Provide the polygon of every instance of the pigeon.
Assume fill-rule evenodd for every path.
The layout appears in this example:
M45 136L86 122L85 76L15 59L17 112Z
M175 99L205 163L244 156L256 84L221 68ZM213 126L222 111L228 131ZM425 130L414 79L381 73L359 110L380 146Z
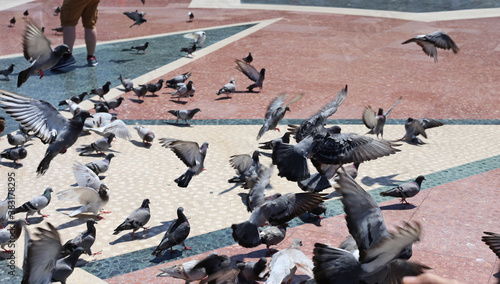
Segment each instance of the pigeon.
M1 201L0 202L0 228L3 229L4 229L3 225L1 225L9 220L11 208L9 208L9 200L11 204L14 201L10 199L10 194L9 192L5 200Z
M29 15L28 9L27 11L26 9L23 13L24 18L27 18Z
M112 153L110 153L102 160L91 162L84 165L97 175L102 174L100 173L105 173L109 168L110 163L112 158L116 156Z
M44 75L43 70L49 69L57 64L60 58L65 54L71 53L69 47L65 44L58 45L53 51L50 46L50 42L43 34L39 27L32 22L30 20L23 35L23 54L26 60L30 61L31 63L30 67L20 72L18 76L17 87L20 87L23 83L27 81L30 76L39 73L41 79Z
M241 275L249 281L253 283L253 281L256 281L264 279L258 276L265 269L267 264L267 260L265 257L261 257L258 261L246 262L238 261L237 259L236 263L236 267L240 269L241 271Z
M60 254L62 245L61 246L60 237L58 231L51 223L47 223L48 230L40 227L36 228L36 233L37 239L32 239L27 231L26 226L24 226L25 238L24 260L22 268L23 274L22 283L51 283L52 276L55 269L57 260Z
M178 75L169 80L166 81L166 83L165 87L168 88L172 88L169 86L173 85L177 85L179 83L183 83L191 76L191 72L187 72L180 75Z
M180 100L180 98L190 98L194 96L195 89L193 86L193 81L190 80L187 85L182 85L178 90L172 93L171 94L172 97L177 96L178 100Z
M85 109L79 105L79 104L72 101L68 99L69 100L65 100L66 105L68 105L70 113L74 116L75 115L79 112Z
M144 144L151 144L155 137L155 135L153 131L136 123L136 124L134 127L135 130L137 130L139 137L142 139Z
M55 33L55 34L60 33L64 32L63 31L63 27L61 26L59 27L51 29L56 32Z
M94 89L92 89L90 93L94 95L98 95L99 96L99 100L104 100L104 96L109 92L110 88L111 81L107 81L102 87Z
M83 92L83 93L74 96L69 99L70 100L75 103L78 104L79 104L85 99L83 98L89 94L87 92ZM59 106L66 105L68 105L69 104L65 101L67 100L63 100L59 102Z
M94 104L94 108L96 112L97 113L109 113L109 108L106 104L99 102L101 103Z
M17 220L9 229L5 228L0 229L0 247L5 251L3 252L9 253L13 251L14 250L6 250L5 247L6 246L10 248L14 248L15 246L15 242L17 241L21 234L22 228L22 220Z
M67 241L62 247L61 257L67 256L74 252L78 248L82 248L84 253L88 254L89 256L93 255L91 248L95 241L96 237L96 230L95 226L96 222L93 220L87 220L86 223L87 230L79 233L76 237L72 239Z
M109 109L115 110L116 108L120 106L124 99L123 97L118 97L120 98L110 100L106 102L105 101L105 106Z
M9 75L13 72L15 64L11 64L10 66L2 70L0 70L0 75L3 75L5 79L6 80L10 81L10 78L7 76Z
M187 53L186 57L188 57L190 55L194 56L193 55L192 53L196 51L197 48L196 43L193 43L193 45L189 47L187 47L181 48L180 52L185 52Z
M111 143L115 137L115 134L111 133L109 136L101 138L94 142L89 145L85 145L81 148L77 148L77 151L80 152L79 156L81 156L86 153L91 153L95 151L99 153L104 154L104 151L109 149L111 147Z
M101 113L96 113L91 117L87 118L84 125L83 131L88 132L90 132L89 128L100 128L110 124L112 122L116 119L116 116L112 114L103 112L99 112Z
M159 245L155 249L151 254L157 257L161 257L166 250L170 249L172 253L172 247L176 245L182 244L186 250L192 249L185 245L185 241L189 234L190 230L190 226L188 220L183 212L184 208L180 207L177 210L177 219L173 222L171 224L162 239Z
M193 14L190 10L188 13L188 18L189 18L188 22L192 22L194 18L194 12Z
M232 78L230 82L231 83L226 84L220 89L218 90L217 95L226 94L226 95L228 98L230 94L234 93L236 89L235 82L234 78Z
M248 64L243 61L239 60L234 60L237 65L236 69L241 72L251 80L255 83L248 86L247 89L251 92L252 92L254 88L259 88L262 92L263 88L263 82L265 78L265 74L266 68L262 68L259 73L252 65Z
M57 193L58 200L66 200L77 201L83 206L69 214L69 217L73 217L80 214L84 213L89 212L93 213L98 219L102 219L104 217L98 216L98 212L106 205L109 200L109 190L107 186L103 183L97 189L86 187L78 187L62 191ZM104 211L102 213L108 213L110 212Z
M147 87L144 85L140 85L137 87L133 88L133 90L135 94L139 99L143 98L142 100L144 101L145 96L147 92Z
M17 161L23 159L27 157L27 150L23 147L16 147L12 148L6 149L4 151L0 153L0 159L5 158L3 159L13 160L15 165L17 166L18 165Z
M189 282L201 280L207 276L206 270L202 267L195 269L194 268L201 260L192 260L187 262L164 268L160 268L161 273L158 274L157 277L170 277L178 279L186 280L186 283L191 283Z
M55 268L52 275L52 282L61 282L62 284L66 284L67 278L72 274L78 260L81 255L85 250L82 248L78 247L68 256L63 258L59 258L56 263Z
M48 206L51 200L51 192L53 192L52 188L49 187L45 189L43 194L36 197L26 202L22 205L16 208L13 212L13 214L22 213L22 212L26 212L26 219L25 217L26 224L29 224L27 218L32 215L36 212L44 218L48 217L48 215L41 214L41 210Z
M16 22L15 15L14 17L10 19L10 22L9 27L11 27L15 26Z
M445 33L441 31L437 31L427 35L419 35L415 37L405 41L401 44L406 44L412 42L414 42L421 47L425 54L433 58L436 64L438 61L437 51L436 47L447 50L451 49L455 54L459 52L459 48L451 38Z
M500 234L489 232L484 231L483 233L485 234L481 239L484 243L488 245L491 250L496 254L499 259L500 257Z
M131 235L133 239L135 231L141 228L148 229L145 226L148 222L151 216L150 211L149 205L150 203L149 199L144 199L142 203L141 207L133 211L126 219L126 220L115 229L113 234L115 235L124 230L132 230Z
M233 239L240 245L247 248L255 247L261 244L258 228L263 226L267 222L274 226L285 223L306 212L320 203L323 202L325 194L321 194L305 192L306 193L287 193L273 200L266 201L256 208L252 213L248 221L231 225Z
M54 11L54 16L58 16L61 10L59 6L57 6Z
M212 274L208 275L208 277L204 279L199 282L201 284L213 283L228 284L238 283L237 278L240 272L239 268L226 267Z
M289 227L288 223L284 223L277 226L268 226L263 229L259 234L260 238L262 244L265 244L268 251L270 251L270 246L279 244L280 243L285 239L286 235L286 228Z
M134 25L138 25L138 26L145 22L147 22L147 19L144 18L145 13L144 12L138 13L137 9L135 12L124 12L123 14L127 16L129 18L135 22L130 26L130 28L134 26Z
M410 117L405 123L405 127L406 133L404 137L400 140L415 144L426 144L416 136L421 135L426 138L427 137L425 130L429 128L439 127L443 125L443 123L437 120L424 118L418 119L414 119Z
M168 112L175 116L176 116L176 122L177 124L179 119L184 120L187 125L189 125L188 120L191 120L194 116L197 113L201 111L199 108L194 108L196 109L188 110L169 110Z
M211 275L218 273L217 272L231 267L231 262L230 258L226 255L219 255L215 253L211 253L205 258L197 263L193 268L194 269L204 269L209 278L210 276Z
M131 48L132 50L136 49L138 54L139 52L140 51L144 51L142 52L147 53L146 50L148 48L149 42L145 42L143 45L133 46Z
M259 131L257 136L257 140L260 139L265 132L271 129L278 130L277 126L280 121L284 118L286 111L290 111L289 106L294 103L301 99L305 94L296 95L288 104L284 105L284 102L287 95L283 94L274 99L268 106L265 117L265 122Z
M269 273L269 275L265 283L271 284L276 283L281 283L291 281L296 271L299 269L309 276L313 278L313 272L314 264L300 249L302 242L299 238L293 240L291 246L278 252L272 256L270 263L266 267L259 276L263 276Z
M255 184L260 171L263 166L259 161L260 151L254 151L251 156L247 154L231 155L229 161L230 165L235 169L238 176L228 180L229 183L242 183L242 187L246 189L252 188ZM267 180L267 183L262 182L263 186L262 191L269 184L269 180Z
M383 138L383 129L386 122L387 117L391 110L401 101L402 97L401 96L398 100L387 112L383 113L383 109L379 108L377 113L369 106L366 107L364 111L362 116L363 122L367 128L371 130L366 134L376 134L377 139L380 133L382 140Z
M380 192L380 196L386 196L397 197L401 198L401 203L409 204L411 204L406 201L406 198L409 198L414 196L420 192L421 186L422 181L425 180L425 176L420 175L413 181L402 184L396 187L395 187L383 192Z
M121 74L120 74L119 78L118 78L122 84L122 85L125 89L126 93L127 92L133 89L133 81L128 78L123 78Z
M162 79L158 79L160 80L156 83L150 83L145 85L147 89L147 91L155 95L155 92L159 91L162 88L164 80Z
M321 203L307 212L310 214L317 215L315 216L319 219L323 219L323 217L319 216L323 214L326 215L327 208L325 204L323 203Z
M131 134L126 125L123 121L119 119L116 119L106 124L105 125L98 128L86 128L86 130L91 131L99 135L104 137L108 137L112 134L117 137L128 141L131 137Z
M246 63L249 64L253 61L253 57L250 51L248 55L249 56L247 56L241 59Z
M190 33L184 35L184 39L185 38L193 39L194 41L195 46L194 47L196 51L196 45L200 45L203 47L204 47L203 43L205 42L206 37L206 33L203 31L199 31ZM194 50L193 51L194 53Z
M189 167L187 171L178 178L174 180L179 187L187 187L189 183L193 176L201 173L204 169L204 162L207 152L208 147L208 143L204 142L200 147L198 143L189 141L177 140L178 139L161 138L160 141L161 145L166 148L170 148L176 155L180 159L184 162L185 165Z

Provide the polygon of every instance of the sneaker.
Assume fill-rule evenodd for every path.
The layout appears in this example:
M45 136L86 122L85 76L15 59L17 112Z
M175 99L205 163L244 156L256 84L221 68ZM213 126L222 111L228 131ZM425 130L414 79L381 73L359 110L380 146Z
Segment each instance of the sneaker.
M57 64L50 69L53 70L54 70L62 68L73 64L76 63L76 60L71 54L67 55L66 54L61 57Z
M99 64L98 63L98 62L96 58L94 57L96 56L88 56L87 59L88 65L94 67Z

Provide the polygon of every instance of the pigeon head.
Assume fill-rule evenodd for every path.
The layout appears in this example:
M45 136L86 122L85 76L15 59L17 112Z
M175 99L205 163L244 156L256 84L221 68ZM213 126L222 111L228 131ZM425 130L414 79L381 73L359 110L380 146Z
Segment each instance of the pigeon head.
M266 69L264 68L263 67L260 71L260 74L262 77L265 76Z
M114 157L116 156L112 153L111 153L107 155L105 159L109 161Z
M202 111L198 108L196 108L192 110L191 109L190 114L194 114L192 115L197 114L195 113Z
M423 180L426 180L424 176L421 175L417 177L415 181L420 186Z
M258 162L259 161L260 151L257 150L253 152L252 157L253 160Z
M115 134L113 133L111 133L107 138L108 144L110 144L113 140L115 138Z
M117 100L119 102L121 102L125 99L123 97L119 97Z
M44 194L44 195L49 196L50 196L50 193L53 192L53 189L49 187L45 189Z
M147 48L149 44L149 42L147 42L143 45Z
M384 109L380 108L378 110L378 115L383 115L383 110Z
M287 111L291 112L290 108L287 106L285 109L285 113Z
M302 240L298 238L297 238L293 240L291 246L291 247L299 249L297 248L299 248L303 245L302 242Z
M18 155L19 153L19 159L23 159L26 158L27 154L27 150L23 147L22 146L19 150Z
M414 119L410 117L407 119L407 122L412 122Z
M141 208L145 208L149 207L150 201L149 199L144 199L142 203Z
M71 52L69 48L66 44L61 44L54 49L54 53L58 55L69 54L71 54Z
M341 132L341 128L339 126L335 125L335 126L328 128L328 132L332 134L340 134Z

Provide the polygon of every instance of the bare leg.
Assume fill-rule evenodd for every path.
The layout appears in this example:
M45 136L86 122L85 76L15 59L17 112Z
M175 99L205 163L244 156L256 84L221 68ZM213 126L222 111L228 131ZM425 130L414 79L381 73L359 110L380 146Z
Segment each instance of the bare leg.
M63 41L69 48L71 52L73 50L73 46L76 38L76 34L75 27L73 26L67 26L63 27Z
M97 33L96 29L93 29L85 28L85 40L87 51L87 55L94 55L96 47L97 39Z

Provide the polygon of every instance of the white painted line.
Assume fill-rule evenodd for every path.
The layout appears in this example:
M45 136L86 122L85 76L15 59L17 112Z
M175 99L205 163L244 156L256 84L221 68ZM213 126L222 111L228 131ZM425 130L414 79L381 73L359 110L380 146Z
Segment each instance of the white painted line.
M33 0L0 0L0 11L2 11L18 6L31 2L35 1Z

